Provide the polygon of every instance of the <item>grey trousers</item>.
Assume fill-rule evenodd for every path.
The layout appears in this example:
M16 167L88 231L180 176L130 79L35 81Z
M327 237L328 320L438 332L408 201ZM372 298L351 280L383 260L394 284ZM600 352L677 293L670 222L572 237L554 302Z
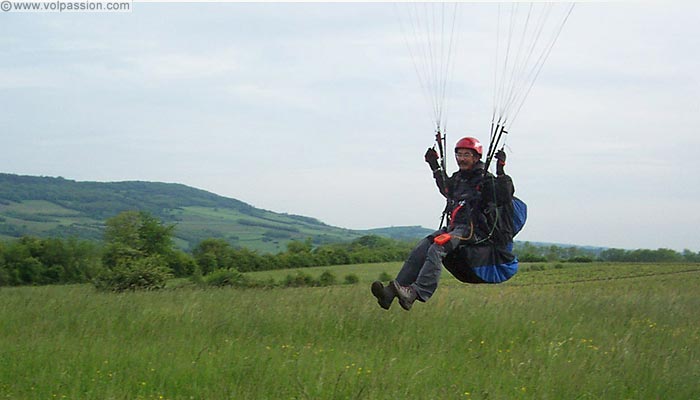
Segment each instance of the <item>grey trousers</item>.
M416 292L418 296L418 300L425 302L430 298L437 289L442 269L442 260L447 255L448 251L457 247L465 234L469 234L469 227L459 225L449 232L452 237L450 242L440 245L433 243L433 239L437 236L445 232L445 230L439 230L421 240L412 251L404 263L396 278L396 282L402 286L411 286Z

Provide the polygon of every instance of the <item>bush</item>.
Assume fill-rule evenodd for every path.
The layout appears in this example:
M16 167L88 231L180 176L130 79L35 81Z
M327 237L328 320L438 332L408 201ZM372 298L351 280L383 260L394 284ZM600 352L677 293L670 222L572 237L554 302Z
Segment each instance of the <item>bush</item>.
M275 278L268 278L268 279L261 281L255 281L249 282L249 286L253 287L262 288L272 288L277 286L277 285L274 279Z
M168 266L172 271L173 275L177 277L185 277L193 275L194 271L197 266L195 259L190 255L180 250L175 250L171 252L168 252L165 256L166 262Z
M297 276L287 275L283 284L284 286L289 287L315 286L316 282L314 280L311 276L300 271L298 271L296 275Z
M112 269L107 269L95 279L94 284L97 289L118 292L141 290L156 290L164 288L168 279L172 277L162 258L158 256L153 256L134 260L131 264L125 265L126 264L119 265Z
M521 262L545 262L547 261L546 257L541 256L530 253L526 253L524 254L518 255L518 260Z
M195 284L200 285L200 284L204 284L204 280L201 268L198 264L195 264L194 270L192 276L190 277L190 281Z
M350 275L345 276L345 283L348 284L355 284L359 282L359 278L357 275L353 274L348 274Z
M212 273L205 278L205 283L210 286L221 287L229 286L242 287L248 286L248 282L247 277L235 269L229 269L227 270L218 270Z
M591 257L585 256L577 256L569 259L568 262L577 263L591 263L594 261Z
M332 273L328 271L324 271L321 275L318 280L318 284L321 286L328 286L335 285L336 283L336 278Z

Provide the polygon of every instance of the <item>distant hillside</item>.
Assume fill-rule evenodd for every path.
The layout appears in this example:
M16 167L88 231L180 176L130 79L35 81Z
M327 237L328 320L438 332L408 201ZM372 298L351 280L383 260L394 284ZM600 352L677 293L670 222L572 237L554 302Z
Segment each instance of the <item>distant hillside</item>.
M401 227L396 227L376 228L363 231L367 234L372 234L380 236L390 237L399 240L414 240L425 237L427 235L435 231L435 229L429 229L419 226L405 226Z
M175 236L178 246L188 250L205 238L222 238L234 245L266 252L277 252L285 249L289 240L304 240L309 237L317 244L351 240L367 234L375 234L388 237L411 240L417 239L432 231L421 227L400 227L382 228L365 231L353 230L330 226L310 217L278 213L256 208L244 202L180 184L135 181L119 182L79 182L62 178L25 176L0 173L0 238L9 238L30 235L45 237L75 237L85 239L101 239L105 220L125 210L139 210L146 211L168 223L176 224Z

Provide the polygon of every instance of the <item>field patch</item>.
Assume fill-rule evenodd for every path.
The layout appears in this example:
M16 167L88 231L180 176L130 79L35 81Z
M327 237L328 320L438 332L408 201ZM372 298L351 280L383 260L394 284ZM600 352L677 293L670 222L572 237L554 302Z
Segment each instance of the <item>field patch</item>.
M501 285L464 285L446 275L437 293L427 304L417 303L409 313L394 304L390 311L380 309L369 291L369 284L382 270L393 275L400 263L331 267L338 277L350 272L360 277L360 284L315 288L233 289L181 289L116 295L98 292L88 285L8 288L0 289L0 392L5 398L140 399L279 399L357 399L432 398L447 399L694 398L700 391L700 298L700 267L696 265L655 266L651 265L596 265L545 268L519 274L512 281ZM293 271L276 271L282 276ZM323 270L306 269L312 274Z

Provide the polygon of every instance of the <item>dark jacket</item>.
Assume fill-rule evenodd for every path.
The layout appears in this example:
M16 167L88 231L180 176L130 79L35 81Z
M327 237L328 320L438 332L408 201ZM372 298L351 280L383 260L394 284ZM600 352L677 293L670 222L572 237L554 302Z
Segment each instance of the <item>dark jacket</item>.
M480 160L471 170L455 172L452 176L445 178L441 171L435 171L434 177L439 190L447 200L446 210L449 220L448 230L458 225L473 225L474 237L478 240L491 241L496 244L505 244L511 241L513 237L512 214L512 204L514 189L512 180L507 174L496 177L484 170L485 164ZM501 218L506 215L510 217Z
M471 283L501 283L511 278L518 271L518 260L512 252L512 244L514 233L514 207L513 202L514 188L512 180L508 175L494 176L484 170L484 164L479 161L471 171L460 171L445 179L439 170L434 175L438 187L447 200L446 211L451 218L448 231L458 226L468 225L473 232L469 241L463 241L445 256L442 263L459 281Z

